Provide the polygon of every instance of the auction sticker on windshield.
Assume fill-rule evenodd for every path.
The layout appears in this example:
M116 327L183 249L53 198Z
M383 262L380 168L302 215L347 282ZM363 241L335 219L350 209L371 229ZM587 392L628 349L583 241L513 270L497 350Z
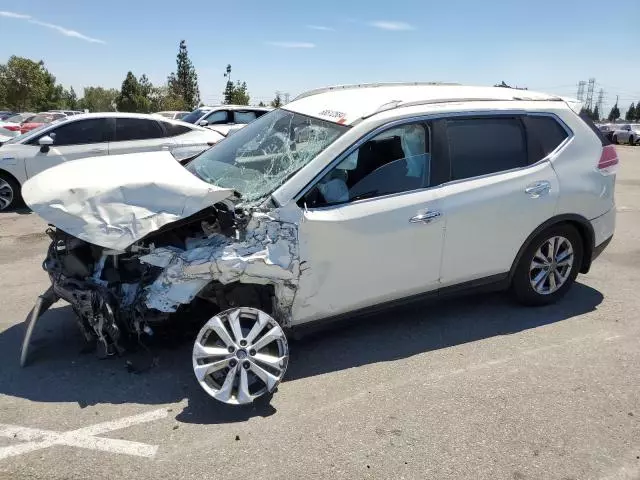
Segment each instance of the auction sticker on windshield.
M322 116L331 118L338 123L343 124L346 122L346 113L338 111L332 110L324 110L319 113L319 116Z

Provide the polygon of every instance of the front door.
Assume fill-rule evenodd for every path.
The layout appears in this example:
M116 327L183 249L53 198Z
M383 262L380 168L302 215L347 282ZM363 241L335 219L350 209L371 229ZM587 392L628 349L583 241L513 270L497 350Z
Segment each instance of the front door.
M433 173L430 143L430 124L413 123L390 129L376 135L342 160L310 189L298 203L304 208L304 216L299 228L301 275L293 306L294 323L300 323L344 313L437 289L444 233L438 185L441 180Z
M108 155L108 142L112 132L110 119L95 118L70 122L48 131L32 140L30 144L34 151L33 155L25 158L26 172L29 178L44 170L63 162L89 157ZM48 149L41 149L38 143L40 136L50 136L54 142Z

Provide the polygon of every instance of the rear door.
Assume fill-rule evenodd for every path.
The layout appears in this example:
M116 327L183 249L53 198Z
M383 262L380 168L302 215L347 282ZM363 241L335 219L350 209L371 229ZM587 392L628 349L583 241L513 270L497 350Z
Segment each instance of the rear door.
M109 155L165 150L170 151L174 148L176 143L174 139L170 137L165 137L165 132L160 123L160 122L152 119L142 118L116 117L115 122L115 136L112 142L109 143Z
M113 135L112 119L102 118L94 118L69 122L47 131L28 142L33 148L34 155L25 159L27 176L30 177L46 169L63 162L83 158L107 155L109 142ZM47 134L55 141L48 150L40 147L38 143L39 139Z
M559 147L568 137L566 130L549 116L535 117L493 114L466 118L459 117L446 119L446 136L450 166L450 183L441 186L441 205L445 231L441 277L442 287L504 274L509 271L518 251L530 234L541 224L554 215L559 193L559 182L550 161ZM536 131L547 138L544 145L535 136Z

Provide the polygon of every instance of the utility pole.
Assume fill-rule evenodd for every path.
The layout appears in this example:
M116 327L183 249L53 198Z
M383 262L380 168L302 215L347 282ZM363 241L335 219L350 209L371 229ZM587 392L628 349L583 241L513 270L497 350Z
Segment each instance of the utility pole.
M603 108L604 94L604 90L601 88L598 93L598 97L596 105L599 113L602 117L603 113Z
M228 82L231 82L231 74L232 68L230 64L228 64L226 68L226 72L222 75L227 78Z
M593 107L593 98L595 86L595 78L590 78L588 82L587 94L586 101L586 108L592 111Z
M578 84L577 96L576 97L579 101L584 102L584 92L586 84L586 82L584 81L579 81Z
M289 103L290 98L290 94L287 92L285 92L284 95L284 102L285 104Z

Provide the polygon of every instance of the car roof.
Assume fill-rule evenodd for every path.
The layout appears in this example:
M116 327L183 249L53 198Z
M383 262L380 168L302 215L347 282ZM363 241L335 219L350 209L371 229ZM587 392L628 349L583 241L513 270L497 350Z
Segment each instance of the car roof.
M94 118L130 118L151 119L156 121L159 120L158 116L153 114L134 113L124 112L97 112L95 113L82 113L69 117L68 116L68 120L76 120ZM173 122L174 120L166 118L162 118L163 121L168 121Z
M316 117L342 124L351 125L362 119L390 109L423 104L481 101L560 101L567 100L560 97L534 91L500 87L466 86L454 84L432 83L415 83L398 83L341 85L316 89L300 94L291 102L285 105L285 109L299 113Z
M264 107L245 105L221 104L223 105L207 105L199 107L196 109L203 110L225 109L232 110L238 110L236 109L245 110L252 110L269 111L272 109L269 107Z

